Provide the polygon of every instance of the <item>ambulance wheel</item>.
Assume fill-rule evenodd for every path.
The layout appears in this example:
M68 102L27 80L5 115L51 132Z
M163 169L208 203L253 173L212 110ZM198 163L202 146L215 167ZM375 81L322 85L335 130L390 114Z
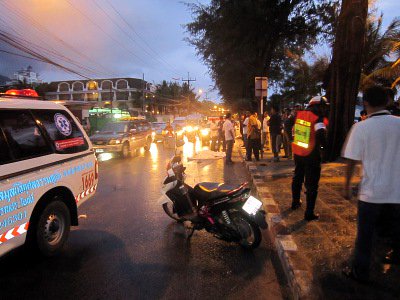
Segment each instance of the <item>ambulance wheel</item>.
M65 204L56 196L54 201L50 202L41 213L36 224L34 224L34 237L35 246L39 251L39 252L45 256L53 256L61 250L67 239L70 231L71 219L69 210Z

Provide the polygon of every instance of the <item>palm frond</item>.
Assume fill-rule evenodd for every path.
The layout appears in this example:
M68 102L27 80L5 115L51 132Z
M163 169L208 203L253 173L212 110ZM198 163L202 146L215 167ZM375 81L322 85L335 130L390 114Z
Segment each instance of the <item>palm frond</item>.
M394 89L399 83L400 85L400 77L398 77L392 84L391 88Z

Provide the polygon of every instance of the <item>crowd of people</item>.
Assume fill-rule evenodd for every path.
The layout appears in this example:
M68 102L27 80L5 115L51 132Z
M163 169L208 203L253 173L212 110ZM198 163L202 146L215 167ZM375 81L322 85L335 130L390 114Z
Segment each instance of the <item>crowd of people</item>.
M258 117L258 113L255 111L251 113L249 112L242 115L240 121L240 131L243 138L243 145L246 150L246 160L251 161L253 155L256 161L260 161L260 155L263 155L264 151L270 151L273 153L275 162L280 162L280 153L283 148L284 154L283 158L292 159L292 144L294 135L293 128L297 110L302 108L298 104L294 110L287 108L280 113L278 108L274 106L271 107L270 113L265 112L261 120Z
M362 164L363 176L358 188L358 208L357 231L353 263L343 270L344 275L360 282L368 282L374 237L374 233L379 230L392 238L392 250L385 258L386 263L400 264L400 186L397 181L400 176L400 112L398 101L388 106L389 99L393 100L393 96L384 87L376 86L364 91L363 102L365 110L361 112L358 122L354 124L347 138L342 155L347 161L346 182L344 188L344 198L350 199L352 194L351 182L356 164ZM325 97L318 96L312 98L305 110L297 105L294 110L286 109L280 113L277 107L272 106L269 114L265 112L260 122L256 112L244 114L241 118L241 131L246 152L246 160L251 162L253 154L257 162L264 150L271 150L274 157L273 162L279 162L282 148L284 152L284 157L294 159L295 165L294 175L292 179L292 210L297 210L302 206L301 195L303 183L306 191L306 207L303 219L308 222L320 219L319 215L314 213L318 192L318 187L321 174L321 164L323 160L327 142L328 112L328 103Z

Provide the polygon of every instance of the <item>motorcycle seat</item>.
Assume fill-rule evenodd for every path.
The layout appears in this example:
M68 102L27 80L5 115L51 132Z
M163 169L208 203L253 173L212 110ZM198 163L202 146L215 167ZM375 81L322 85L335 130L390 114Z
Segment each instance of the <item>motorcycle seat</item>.
M235 185L237 186L229 185L224 183L202 182L204 183L200 183L195 186L193 192L195 197L199 200L208 201L223 197L231 194L243 189L244 185Z

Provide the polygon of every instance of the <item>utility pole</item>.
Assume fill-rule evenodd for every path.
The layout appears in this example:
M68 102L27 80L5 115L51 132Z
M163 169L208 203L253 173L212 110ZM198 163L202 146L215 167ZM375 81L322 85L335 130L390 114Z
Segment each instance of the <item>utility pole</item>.
M187 110L189 115L190 101L189 97L190 93L190 82L192 82L196 81L196 77L195 79L191 79L190 76L190 75L188 71L188 75L187 79L182 79L182 81L187 82L188 88L187 105Z
M142 99L143 97L142 104L142 110L144 116L145 110L145 75L143 72L142 81Z

